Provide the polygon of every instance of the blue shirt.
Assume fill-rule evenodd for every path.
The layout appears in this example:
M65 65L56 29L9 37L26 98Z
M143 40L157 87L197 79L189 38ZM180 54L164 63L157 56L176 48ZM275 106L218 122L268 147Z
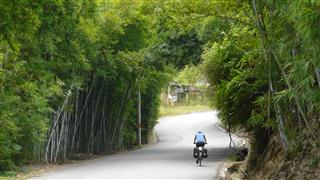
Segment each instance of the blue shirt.
M202 133L198 133L194 136L196 136L196 143L201 142L205 142L205 138L203 137L205 137L204 133L200 132Z

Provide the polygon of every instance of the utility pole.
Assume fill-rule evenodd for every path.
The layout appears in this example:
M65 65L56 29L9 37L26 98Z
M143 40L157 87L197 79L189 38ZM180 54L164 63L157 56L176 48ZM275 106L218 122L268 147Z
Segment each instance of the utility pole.
M140 87L139 85L138 92L138 144L140 147L141 143L141 96Z

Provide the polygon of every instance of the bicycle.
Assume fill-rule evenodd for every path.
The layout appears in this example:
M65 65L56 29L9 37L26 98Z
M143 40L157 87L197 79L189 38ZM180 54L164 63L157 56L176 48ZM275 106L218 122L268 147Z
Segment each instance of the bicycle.
M202 146L198 147L195 148L196 154L196 159L197 157L196 162L197 165L199 162L199 166L202 166L202 162L203 158L207 158L207 153L206 149ZM194 156L195 158L195 155Z

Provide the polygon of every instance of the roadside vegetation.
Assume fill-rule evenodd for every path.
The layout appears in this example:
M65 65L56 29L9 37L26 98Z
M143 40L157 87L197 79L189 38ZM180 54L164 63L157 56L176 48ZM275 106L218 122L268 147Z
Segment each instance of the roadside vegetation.
M211 109L208 104L201 104L195 103L197 104L184 104L172 106L166 106L164 105L160 106L160 110L159 113L160 117L169 116L179 115L191 113L196 112L203 112L212 111L212 107Z
M73 1L68 0L56 1L45 0L37 1L15 1L7 0L0 3L0 110L0 171L7 175L14 174L16 167L20 165L40 162L49 163L55 163L74 158L78 154L101 154L112 153L124 148L129 148L136 145L137 99L137 91L141 89L143 125L142 134L145 139L152 130L156 122L159 105L158 97L161 89L169 77L161 64L155 64L149 45L154 44L153 36L154 32L152 18L140 3L125 1L89 1L85 0Z
M99 1L101 0L18 1L4 0L0 5L0 172L14 172L19 165L41 162L50 163L62 162L79 154L105 154L136 146L137 112L137 95L140 88L142 97L142 136L146 139L156 123L159 116L160 98L164 88L172 81L195 86L200 77L208 83L205 87L207 103L216 108L223 123L230 128L240 128L252 136L250 156L247 167L248 175L253 178L283 178L312 179L320 173L319 131L320 93L320 47L319 42L320 2L310 0L293 0L289 1L261 0L242 1L234 0L187 0L183 1L169 0L164 1L154 0ZM187 112L191 106L184 104L177 106L176 112ZM171 114L169 107L161 107L161 115ZM207 108L199 104L199 110Z

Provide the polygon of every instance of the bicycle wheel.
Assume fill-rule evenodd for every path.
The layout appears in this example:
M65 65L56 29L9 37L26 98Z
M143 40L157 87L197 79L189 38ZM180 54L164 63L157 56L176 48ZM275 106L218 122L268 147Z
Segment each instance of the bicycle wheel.
M199 162L199 166L201 166L203 157L203 153L201 152L199 152L198 160Z

